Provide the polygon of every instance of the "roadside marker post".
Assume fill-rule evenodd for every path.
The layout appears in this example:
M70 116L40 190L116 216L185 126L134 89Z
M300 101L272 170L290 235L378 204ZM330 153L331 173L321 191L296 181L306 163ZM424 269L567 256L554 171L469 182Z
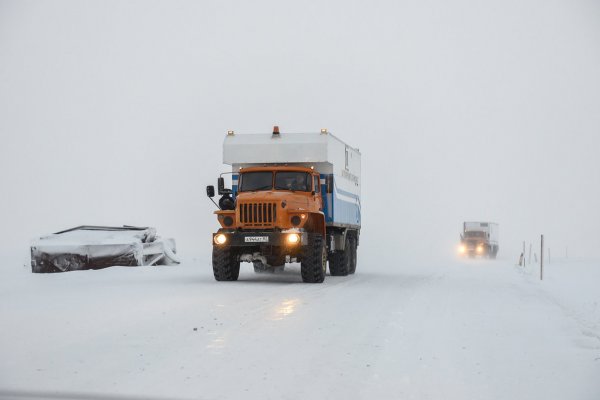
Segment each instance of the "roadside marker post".
M543 280L543 273L544 255L544 236L542 233L541 238L541 243L540 262L540 280Z

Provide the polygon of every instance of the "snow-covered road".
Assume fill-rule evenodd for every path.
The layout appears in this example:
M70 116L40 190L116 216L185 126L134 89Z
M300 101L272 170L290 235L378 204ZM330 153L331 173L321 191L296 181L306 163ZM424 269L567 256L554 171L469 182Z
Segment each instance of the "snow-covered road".
M158 398L363 399L599 399L600 395L600 294L594 288L600 277L600 264L558 264L548 269L546 281L539 283L532 268L522 270L504 261L447 262L433 266L397 265L371 265L361 260L355 277L327 277L323 285L302 284L296 265L279 274L254 274L248 264L243 264L239 282L214 282L208 260L175 267L118 268L37 276L20 267L8 268L0 287L0 397L11 392L59 394L78 393L118 397L137 396Z

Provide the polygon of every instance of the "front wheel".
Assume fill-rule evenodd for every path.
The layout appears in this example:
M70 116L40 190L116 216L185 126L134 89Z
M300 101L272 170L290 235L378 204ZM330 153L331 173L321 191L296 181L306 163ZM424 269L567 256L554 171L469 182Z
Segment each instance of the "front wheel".
M218 281L235 281L239 278L240 263L235 253L230 248L213 246L212 260L214 277Z
M308 243L303 250L303 254L301 262L301 273L303 282L308 283L321 283L324 281L327 262L327 256L326 247L322 235L318 234L310 234L308 238Z

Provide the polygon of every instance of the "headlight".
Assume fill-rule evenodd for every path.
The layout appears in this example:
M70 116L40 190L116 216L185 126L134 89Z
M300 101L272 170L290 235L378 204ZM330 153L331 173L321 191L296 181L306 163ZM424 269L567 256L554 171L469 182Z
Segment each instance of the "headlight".
M227 239L226 235L222 234L217 234L216 236L215 234L214 240L215 244L220 245L224 244L227 240Z
M478 245L476 251L477 249L478 254L479 253L483 252L483 247L482 245Z
M287 237L287 242L290 244L296 244L300 241L300 237L298 234L294 233L293 234L289 234Z
M464 245L460 245L458 249L459 253L461 253L461 254L466 252L466 246Z
M228 227L232 225L233 225L233 218L230 216L225 216L223 220L224 225Z

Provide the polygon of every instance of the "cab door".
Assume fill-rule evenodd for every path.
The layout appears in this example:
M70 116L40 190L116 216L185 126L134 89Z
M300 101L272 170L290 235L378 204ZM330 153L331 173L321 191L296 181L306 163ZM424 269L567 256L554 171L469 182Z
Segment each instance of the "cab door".
M316 205L319 211L323 211L323 200L321 194L320 183L320 179L319 175L313 175L313 189L312 194L314 202Z

